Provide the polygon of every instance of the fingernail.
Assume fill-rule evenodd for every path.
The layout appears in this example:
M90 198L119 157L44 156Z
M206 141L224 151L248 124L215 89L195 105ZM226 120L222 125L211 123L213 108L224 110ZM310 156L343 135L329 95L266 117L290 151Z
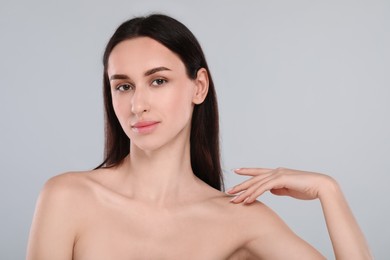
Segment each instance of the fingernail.
M230 198L230 202L234 202L235 200L238 196L234 196L231 200Z
M233 193L231 192L235 189L233 188L231 188L227 190L226 193L231 194L229 193Z

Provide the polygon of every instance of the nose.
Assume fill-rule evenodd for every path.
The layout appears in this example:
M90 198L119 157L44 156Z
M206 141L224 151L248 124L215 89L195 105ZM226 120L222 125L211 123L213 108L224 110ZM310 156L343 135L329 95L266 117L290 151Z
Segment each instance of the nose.
M142 115L145 112L149 111L150 107L149 101L149 97L147 89L142 87L138 87L134 92L133 96L132 97L132 103L131 109L132 113L138 116Z

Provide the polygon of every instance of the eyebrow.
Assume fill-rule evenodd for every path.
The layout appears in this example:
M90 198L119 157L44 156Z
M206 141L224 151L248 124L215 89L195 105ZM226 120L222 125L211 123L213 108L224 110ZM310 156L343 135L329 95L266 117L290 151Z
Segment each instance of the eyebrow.
M144 74L144 76L149 76L160 71L172 71L168 68L164 67L157 67L146 71ZM126 79L130 79L129 76L128 76L124 74L115 74L110 77L110 82L111 80Z
M165 67L155 67L157 68L153 68L145 72L144 75L147 76L151 75L160 71L169 71L171 70Z

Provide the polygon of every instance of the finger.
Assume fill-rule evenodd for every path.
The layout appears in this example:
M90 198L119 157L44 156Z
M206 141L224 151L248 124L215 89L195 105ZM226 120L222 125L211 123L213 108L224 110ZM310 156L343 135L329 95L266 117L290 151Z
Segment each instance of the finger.
M272 175L268 175L267 177L261 178L263 179L254 183L248 187L241 193L232 199L231 202L236 203L240 203L246 201L249 197L253 197L253 193L254 194L257 194L255 195L256 196L254 200L263 193L266 191L260 192L255 192L260 189L260 187L264 186L265 183L267 183L275 177Z
M265 168L237 168L239 169L235 169L234 172L240 175L252 176L256 176L260 174L269 173L267 172L273 171L273 169Z
M231 202L236 204L244 202L246 202L250 195L254 193L255 191L261 184L259 184L257 183L256 185L252 186L247 190L244 191L236 196L232 199L231 198Z
M253 203L257 198L267 191L277 190L281 189L281 190L285 189L287 192L287 190L284 185L283 182L281 182L279 177L274 175L269 178L258 186L257 187L248 197L244 199L244 202L247 204Z
M270 174L265 174L261 176L256 176L237 185L233 187L226 192L229 194L233 194L244 191L254 184L261 181L266 178L270 176L272 174L268 173Z

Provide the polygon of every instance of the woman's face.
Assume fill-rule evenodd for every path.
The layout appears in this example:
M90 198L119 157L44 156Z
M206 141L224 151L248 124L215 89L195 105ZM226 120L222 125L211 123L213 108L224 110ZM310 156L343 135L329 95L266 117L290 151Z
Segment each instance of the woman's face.
M199 90L203 83L197 79L193 80L188 78L185 66L178 56L160 43L148 37L139 37L119 43L112 51L109 57L107 71L110 82L113 106L116 115L124 131L130 139L132 144L143 150L155 150L162 146L178 140L189 141L191 118L194 104L199 102Z

